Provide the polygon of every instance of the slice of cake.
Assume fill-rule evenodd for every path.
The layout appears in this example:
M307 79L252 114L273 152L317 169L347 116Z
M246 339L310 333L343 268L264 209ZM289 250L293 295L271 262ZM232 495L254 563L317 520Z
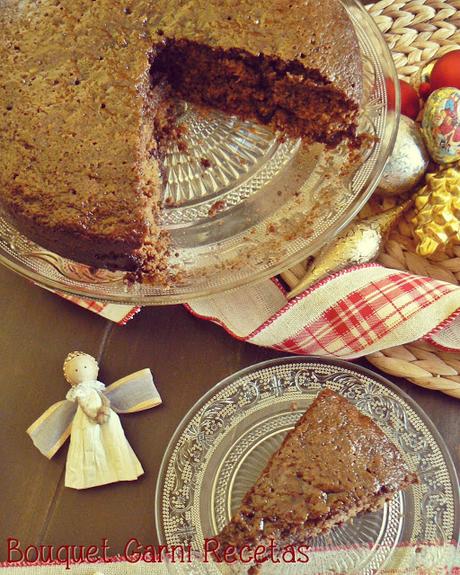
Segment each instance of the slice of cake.
M287 435L278 451L273 455L257 481L245 496L240 507L229 523L217 537L220 544L219 554L232 545L238 550L249 544L253 549L260 544L268 548L273 540L278 550L288 545L302 546L312 537L325 532L364 511L378 510L400 490L417 482L417 474L411 473L397 448L376 424L345 399L331 390L327 389L321 392L293 429Z
M0 82L0 202L17 229L46 248L89 265L150 273L159 281L168 281L168 237L159 226L162 192L161 155L158 142L169 119L164 80L177 96L255 120L333 147L345 138L354 138L362 90L361 61L357 39L344 7L338 0L202 0L131 0L121 3L110 0L2 0L0 14L0 56L3 64Z

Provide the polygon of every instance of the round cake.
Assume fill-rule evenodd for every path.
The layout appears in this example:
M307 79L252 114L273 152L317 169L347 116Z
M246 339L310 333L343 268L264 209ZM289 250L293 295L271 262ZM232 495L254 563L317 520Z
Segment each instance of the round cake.
M22 233L46 248L87 265L149 274L154 281L168 282L168 235L158 224L162 201L161 142L172 121L170 99L177 97L256 121L309 142L320 142L330 147L355 138L362 91L362 70L358 42L346 11L338 0L319 2L312 0L159 0L128 0L124 3L114 3L109 0L3 0L0 10L2 74L0 81L0 202L6 215Z

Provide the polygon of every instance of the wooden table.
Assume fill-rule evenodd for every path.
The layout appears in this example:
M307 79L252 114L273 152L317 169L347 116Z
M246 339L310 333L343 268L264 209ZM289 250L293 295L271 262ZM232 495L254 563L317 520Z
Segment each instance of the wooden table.
M1 364L0 443L0 561L6 560L6 538L19 538L23 547L29 544L67 544L98 545L103 537L109 538L110 554L121 553L129 537L136 537L145 544L156 543L154 516L154 493L159 466L168 441L181 419L200 396L219 380L244 367L283 354L243 343L231 338L224 330L208 322L194 318L181 306L146 308L123 328L35 286L0 267L0 299L2 303L3 328L0 333ZM64 488L66 445L50 462L39 453L24 431L53 402L63 399L68 388L62 374L62 363L67 352L80 349L96 356L101 365L100 379L108 384L126 374L144 367L150 367L164 402L162 406L143 413L123 417L124 430L147 473L135 483L120 483L81 492ZM457 469L460 464L460 402L436 392L427 391L400 380L393 379L420 404L434 422L451 450ZM370 367L363 359L360 364Z

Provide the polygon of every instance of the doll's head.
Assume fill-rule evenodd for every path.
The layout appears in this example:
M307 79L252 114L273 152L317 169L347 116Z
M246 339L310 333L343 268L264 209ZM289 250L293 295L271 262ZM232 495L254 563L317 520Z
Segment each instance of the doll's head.
M63 370L64 372L64 376L68 383L73 386L89 381L93 381L97 380L99 369L97 361L91 356L83 352L76 351L68 354L64 362Z

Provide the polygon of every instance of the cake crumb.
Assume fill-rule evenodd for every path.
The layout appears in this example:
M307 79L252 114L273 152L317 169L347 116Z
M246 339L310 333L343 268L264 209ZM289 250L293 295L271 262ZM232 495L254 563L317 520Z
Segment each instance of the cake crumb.
M184 140L180 139L177 142L177 147L180 152L184 153L188 152L188 146L186 142Z
M225 201L223 200L217 200L211 207L208 212L208 217L213 217L220 211L225 207Z
M207 169L211 167L211 162L208 158L202 157L200 160L200 162L201 166L205 169Z

